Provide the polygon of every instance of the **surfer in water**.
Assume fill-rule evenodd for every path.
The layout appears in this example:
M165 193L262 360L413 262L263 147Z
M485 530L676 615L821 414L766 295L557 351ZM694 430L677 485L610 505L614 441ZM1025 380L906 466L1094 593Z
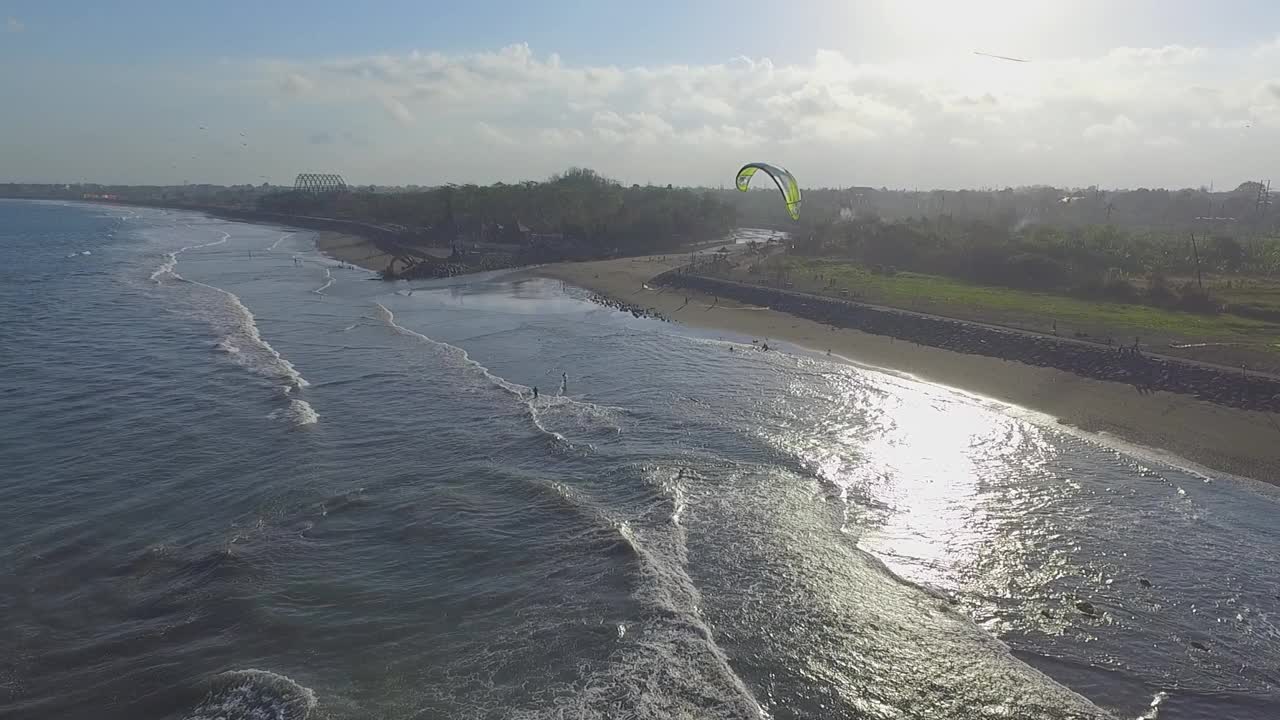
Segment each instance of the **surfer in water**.
M533 393L533 397L536 401L539 397L539 390L537 386L532 387Z
M567 390L567 372L562 372L562 383L560 391L563 395Z

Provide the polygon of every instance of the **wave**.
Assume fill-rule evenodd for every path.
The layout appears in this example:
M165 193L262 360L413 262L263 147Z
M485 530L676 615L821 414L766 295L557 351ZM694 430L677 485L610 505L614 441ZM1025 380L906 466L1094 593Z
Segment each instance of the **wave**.
M324 290L332 286L335 280L329 267L324 268L326 282L319 287L311 291L314 293L320 295L324 295Z
M376 303L383 321L396 333L417 338L460 362L464 368L475 372L483 377L493 386L506 392L525 406L527 415L535 427L559 446L571 449L576 446L561 434L546 427L540 420L539 404L533 394L531 387L509 381L491 372L487 367L471 358L465 349L437 340L396 323L392 311L380 303Z
M218 293L225 301L224 308L227 312L213 314L206 318L222 336L219 341L217 347L227 353L239 364L257 374L281 382L285 392L307 387L311 384L261 336L254 316L235 294L217 287L175 275L178 280Z
M223 338L215 344L215 350L229 354L238 354L241 350L227 338Z
M287 419L293 426L302 427L314 424L318 421L319 417L311 405L304 400L296 398L290 398L288 407L273 411L268 415L268 419Z
M687 570L688 561L687 538L678 518L684 510L684 469L656 468L645 471L645 482L671 503L671 515L654 524L646 511L631 519L620 518L584 493L557 482L541 483L571 506L612 531L625 547L639 580L632 594L644 610L637 620L617 624L618 642L623 643L608 663L581 679L576 693L558 696L550 706L516 713L515 717L543 717L616 718L623 707L634 707L642 717L767 718L766 712L731 664L701 612L702 596Z
M291 237L296 233L292 232L289 232L281 235L272 245L267 248L268 251L275 251L281 242Z
M542 433L548 436L558 447L583 450L593 450L591 445L579 446L569 440L561 433L548 426L548 422L556 424L565 423L588 434L618 435L623 431L618 417L626 411L622 408L598 404L574 398L563 394L567 388L563 379L558 394L542 393L535 399L532 387L510 381L494 373L487 367L470 357L465 349L412 330L396 323L393 312L380 303L376 303L383 321L396 333L416 338L439 350L446 356L455 360L462 369L476 373L494 387L503 391L523 404L531 423Z
M198 706L184 716L186 720L305 720L316 706L317 700L313 691L282 675L262 670L249 669L222 673L213 678L208 694Z
M208 247L224 244L229 240L230 234L224 231L221 238L215 241L183 247L175 251L166 253L164 262L151 273L150 280L157 284L161 283L162 278L168 276L181 279L175 272L179 256L188 251Z

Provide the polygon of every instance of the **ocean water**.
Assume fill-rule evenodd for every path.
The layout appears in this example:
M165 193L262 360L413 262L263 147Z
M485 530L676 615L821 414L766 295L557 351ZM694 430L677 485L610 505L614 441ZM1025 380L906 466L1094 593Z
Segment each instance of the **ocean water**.
M1280 495L1273 488L1069 432L1034 414L888 372L842 364L795 347L760 353L747 339L638 318L595 305L561 282L496 275L391 285L317 255L309 233L233 223L175 211L0 200L0 718L1051 718L1270 719L1280 716Z

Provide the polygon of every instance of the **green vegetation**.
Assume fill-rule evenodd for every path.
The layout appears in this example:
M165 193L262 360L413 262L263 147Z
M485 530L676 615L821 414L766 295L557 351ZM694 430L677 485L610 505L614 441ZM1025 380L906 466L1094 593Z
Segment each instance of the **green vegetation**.
M624 186L586 169L573 169L544 181L510 184L447 186L415 191L376 192L371 190L321 195L290 191L267 195L258 201L259 209L274 212L353 219L397 229L410 241L441 245L465 242L529 243L533 238L569 257L582 258L645 253L672 249L691 242L722 238L735 224L734 210L711 192L659 186Z
M1096 340L1112 337L1117 342L1131 342L1134 336L1221 342L1258 342L1260 333L1274 332L1275 326L1260 320L1224 315L1209 315L1131 304L1085 299L1004 287L981 285L940 276L908 272L889 274L875 273L849 262L818 259L776 256L756 266L756 273L740 272L742 279L783 279L799 289L838 294L841 289L848 289L851 297L868 302L1049 332L1056 325L1062 335L1082 334Z

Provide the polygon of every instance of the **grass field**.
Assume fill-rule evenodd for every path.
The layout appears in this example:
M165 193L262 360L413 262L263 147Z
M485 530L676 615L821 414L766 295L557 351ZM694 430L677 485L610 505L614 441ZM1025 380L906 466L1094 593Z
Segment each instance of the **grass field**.
M769 259L770 269L778 262L785 266L786 279L797 290L834 294L848 288L850 299L947 316L1050 333L1056 324L1057 334L1130 344L1138 337L1146 347L1212 361L1280 369L1280 324L1228 314L1198 314L1138 305L1086 299L993 286L978 285L945 277L905 272L892 275L876 274L856 264L843 261L789 257ZM1280 307L1280 286L1261 281L1250 283L1233 281L1231 290L1214 288L1214 296L1226 301ZM750 282L772 281L776 276L772 269L752 276L741 266L732 272L733 277ZM1187 353L1169 346L1189 344L1217 346Z

